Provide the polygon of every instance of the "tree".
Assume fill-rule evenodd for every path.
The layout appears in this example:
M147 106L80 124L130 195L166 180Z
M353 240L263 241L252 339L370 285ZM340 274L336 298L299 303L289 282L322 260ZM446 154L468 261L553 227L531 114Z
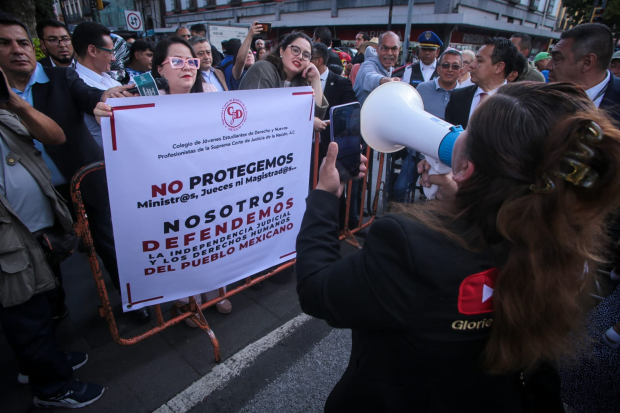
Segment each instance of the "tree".
M602 16L604 24L608 25L614 33L620 31L620 0L568 0L564 0L562 4L567 10L567 14L573 17L573 22L575 25L581 23L589 22L595 7L604 7L604 12Z
M54 4L53 0L35 0L35 4L36 10L35 18L37 22L44 20L51 19L56 19L53 10L53 4Z
M35 26L36 28L36 21L35 17L36 11L35 0L20 0L18 1L3 1L0 5L0 9L12 15L23 22L27 27L31 35L36 35Z
M564 0L562 4L566 9L568 15L573 17L573 22L575 25L581 23L589 21L594 6L595 0Z

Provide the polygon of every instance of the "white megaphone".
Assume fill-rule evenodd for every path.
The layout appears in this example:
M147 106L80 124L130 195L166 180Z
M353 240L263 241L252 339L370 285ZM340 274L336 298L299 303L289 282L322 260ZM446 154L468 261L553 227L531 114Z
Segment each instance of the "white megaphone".
M430 174L444 174L451 171L452 149L457 138L463 130L460 126L454 126L424 111L424 105L421 97L415 88L404 82L389 82L376 88L366 99L361 110L361 133L364 140L371 148L380 152L391 153L407 147L423 154L431 166ZM431 200L435 197L438 187L434 185L430 188L424 188L425 195Z

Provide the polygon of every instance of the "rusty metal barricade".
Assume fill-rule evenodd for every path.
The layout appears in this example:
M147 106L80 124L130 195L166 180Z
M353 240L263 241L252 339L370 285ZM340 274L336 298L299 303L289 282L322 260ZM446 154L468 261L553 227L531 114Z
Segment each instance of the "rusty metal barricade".
M247 277L242 285L225 292L223 287L219 289L219 296L214 299L198 305L193 296L189 298L189 303L184 305L177 302L173 303L170 320L165 321L159 304L153 305L157 326L152 328L145 332L130 338L121 338L119 332L95 249L82 196L81 188L83 179L89 174L105 168L104 162L97 162L86 166L77 171L71 182L71 196L75 209L77 220L74 226L77 235L81 237L87 253L91 270L101 302L101 306L99 310L100 316L106 320L113 340L120 345L132 345L156 334L169 327L177 324L186 319L192 319L197 326L207 333L213 345L215 362L221 362L219 342L203 314L203 310L252 286L294 265L296 260L292 259L273 268L261 275ZM375 219L382 183L381 179L384 160L384 154L380 156L373 206L369 213L370 217L364 224L362 221L366 191L370 176L363 180L362 197L360 204L360 218L359 225L354 229L347 228L351 202L351 180L347 186L347 196L345 226L339 238L361 249L354 234L370 225ZM313 148L312 188L316 188L318 177L319 133L316 133ZM371 151L369 147L366 152L366 158L370 157Z

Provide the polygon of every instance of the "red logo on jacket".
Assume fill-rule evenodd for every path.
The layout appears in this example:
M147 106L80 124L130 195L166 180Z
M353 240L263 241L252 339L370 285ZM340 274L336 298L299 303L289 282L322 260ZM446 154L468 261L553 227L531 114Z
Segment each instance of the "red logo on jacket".
M460 286L458 301L458 309L461 314L472 315L493 312L493 302L492 298L494 289L495 282L498 272L498 268L493 268L483 272L471 275L464 279Z

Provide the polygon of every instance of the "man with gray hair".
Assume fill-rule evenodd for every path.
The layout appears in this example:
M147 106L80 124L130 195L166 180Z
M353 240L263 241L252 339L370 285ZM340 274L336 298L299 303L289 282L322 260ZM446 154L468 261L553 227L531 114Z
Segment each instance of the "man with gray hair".
M461 53L463 60L463 68L462 73L458 80L457 88L462 88L473 85L469 69L470 69L470 65L474 62L475 58L475 53L471 50L462 50Z
M192 37L189 42L200 61L200 71L206 83L212 84L216 89L218 91L228 91L224 73L212 66L213 60L211 46L205 37Z
M401 79L397 77L391 78L393 68L397 61L399 54L400 46L400 39L398 35L390 30L380 35L378 51L376 51L371 47L366 47L365 60L361 65L354 85L354 89L357 99L362 105L369 94L380 85L392 81L400 81Z
M451 92L457 88L459 76L461 75L463 68L463 59L461 53L457 50L453 49L449 49L440 56L437 70L439 77L419 84L417 89L423 100L425 112L426 111L441 119L444 119L446 106L450 100Z
M620 112L617 107L620 102L620 79L612 76L608 70L614 49L614 41L612 32L607 26L595 23L588 23L579 25L562 33L560 40L551 51L552 58L546 67L549 71L549 82L573 82L583 87L590 98L597 107L607 110L620 126Z

